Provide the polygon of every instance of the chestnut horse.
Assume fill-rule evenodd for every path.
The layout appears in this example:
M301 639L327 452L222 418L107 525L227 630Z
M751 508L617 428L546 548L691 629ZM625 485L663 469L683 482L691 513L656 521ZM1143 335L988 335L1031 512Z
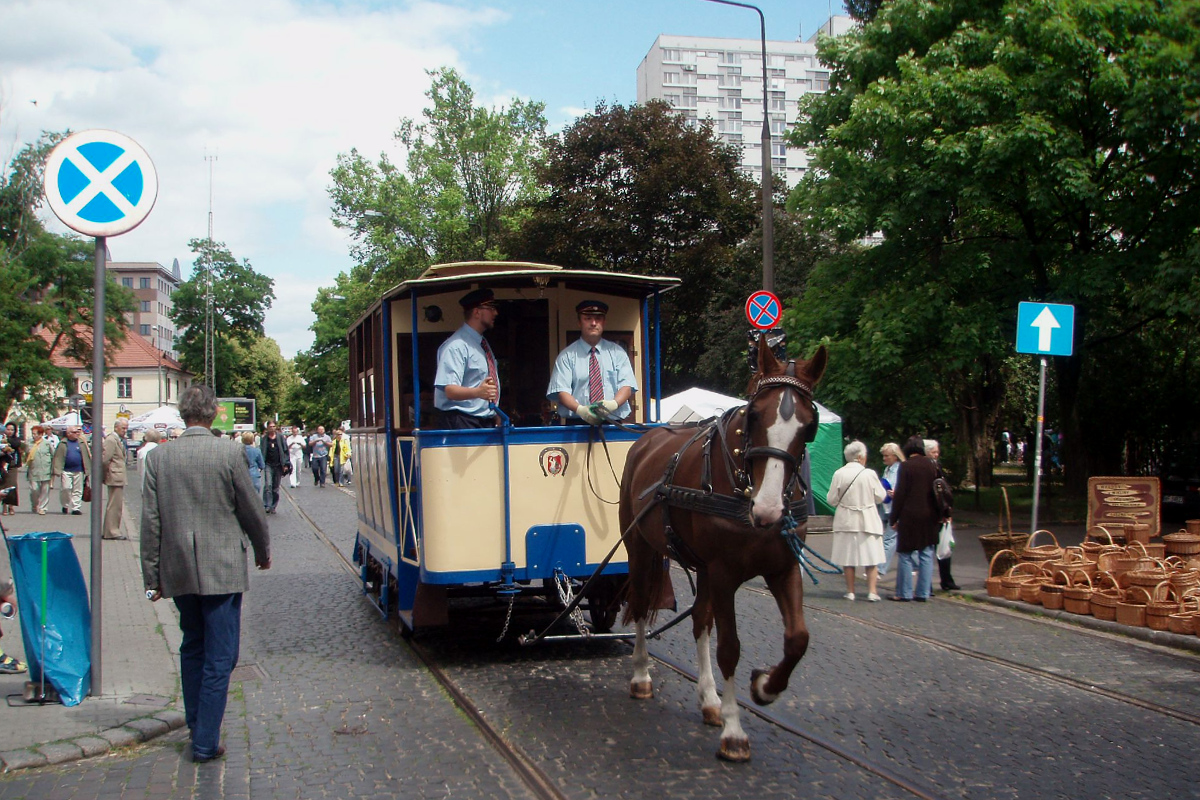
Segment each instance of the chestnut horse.
M757 371L746 390L749 402L703 427L657 428L643 435L628 452L620 496L620 519L627 549L630 581L625 621L637 627L630 695L641 700L653 696L646 639L647 626L670 591L663 558L671 557L697 571L697 591L692 615L699 674L697 690L704 723L723 726L718 757L732 761L749 761L751 744L741 726L734 677L740 654L735 617L734 591L749 578L763 576L781 611L784 625L784 658L770 671L756 670L751 674L750 695L760 705L770 704L786 689L791 673L807 649L809 637L803 611L803 586L797 556L782 533L785 520L799 522L794 532L804 539L807 514L790 504L807 504L804 490L792 496L799 483L798 469L807 443L813 439L818 421L812 391L825 370L827 355L823 346L811 360L781 363L760 338ZM723 698L718 696L710 656L710 637L714 621L717 627L717 662L724 680Z

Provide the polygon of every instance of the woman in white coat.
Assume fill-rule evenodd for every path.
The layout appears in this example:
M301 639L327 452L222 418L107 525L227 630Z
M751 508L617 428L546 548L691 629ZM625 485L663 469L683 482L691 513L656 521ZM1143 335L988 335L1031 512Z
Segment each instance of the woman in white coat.
M878 564L883 561L883 525L876 506L886 498L886 492L874 471L866 467L867 449L863 442L853 441L844 448L845 465L834 473L826 499L834 507L832 561L843 568L848 591L844 597L849 600L855 600L855 567L864 567L866 571L869 602L876 602L881 599L877 593Z

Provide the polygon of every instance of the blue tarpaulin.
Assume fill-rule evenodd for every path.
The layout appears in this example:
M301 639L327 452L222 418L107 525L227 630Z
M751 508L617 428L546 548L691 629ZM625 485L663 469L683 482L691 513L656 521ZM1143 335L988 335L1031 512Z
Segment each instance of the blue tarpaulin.
M6 537L17 595L21 626L31 682L40 683L44 669L46 681L58 692L64 706L78 705L88 693L90 686L90 660L91 622L88 593L79 561L69 534L61 532L36 532Z

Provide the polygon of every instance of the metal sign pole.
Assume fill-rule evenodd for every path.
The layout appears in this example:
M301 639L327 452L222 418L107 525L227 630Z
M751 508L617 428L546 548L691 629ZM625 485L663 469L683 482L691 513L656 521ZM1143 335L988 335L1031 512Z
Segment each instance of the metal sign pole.
M93 318L93 366L92 371L93 393L90 480L92 484L92 498L90 518L91 546L90 550L91 598L91 695L96 698L102 694L102 559L103 483L102 479L104 363L103 350L104 340L106 263L106 237L96 236L95 241L94 307Z
M1043 355L1040 359L1040 369L1035 451L1033 485L1033 493L1030 530L1031 534L1038 529L1038 515L1040 495L1040 480L1042 468L1043 449L1042 444L1043 438L1047 358Z

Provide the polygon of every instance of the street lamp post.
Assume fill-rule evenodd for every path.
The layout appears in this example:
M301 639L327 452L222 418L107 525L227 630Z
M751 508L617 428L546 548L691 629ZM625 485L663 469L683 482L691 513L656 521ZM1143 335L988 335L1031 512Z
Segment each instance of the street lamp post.
M771 137L769 111L768 79L765 17L762 11L756 6L731 0L705 0L709 2L755 10L760 19L762 72L763 112L761 140L762 180L763 279L763 290L774 292L773 239L773 207L771 161Z

